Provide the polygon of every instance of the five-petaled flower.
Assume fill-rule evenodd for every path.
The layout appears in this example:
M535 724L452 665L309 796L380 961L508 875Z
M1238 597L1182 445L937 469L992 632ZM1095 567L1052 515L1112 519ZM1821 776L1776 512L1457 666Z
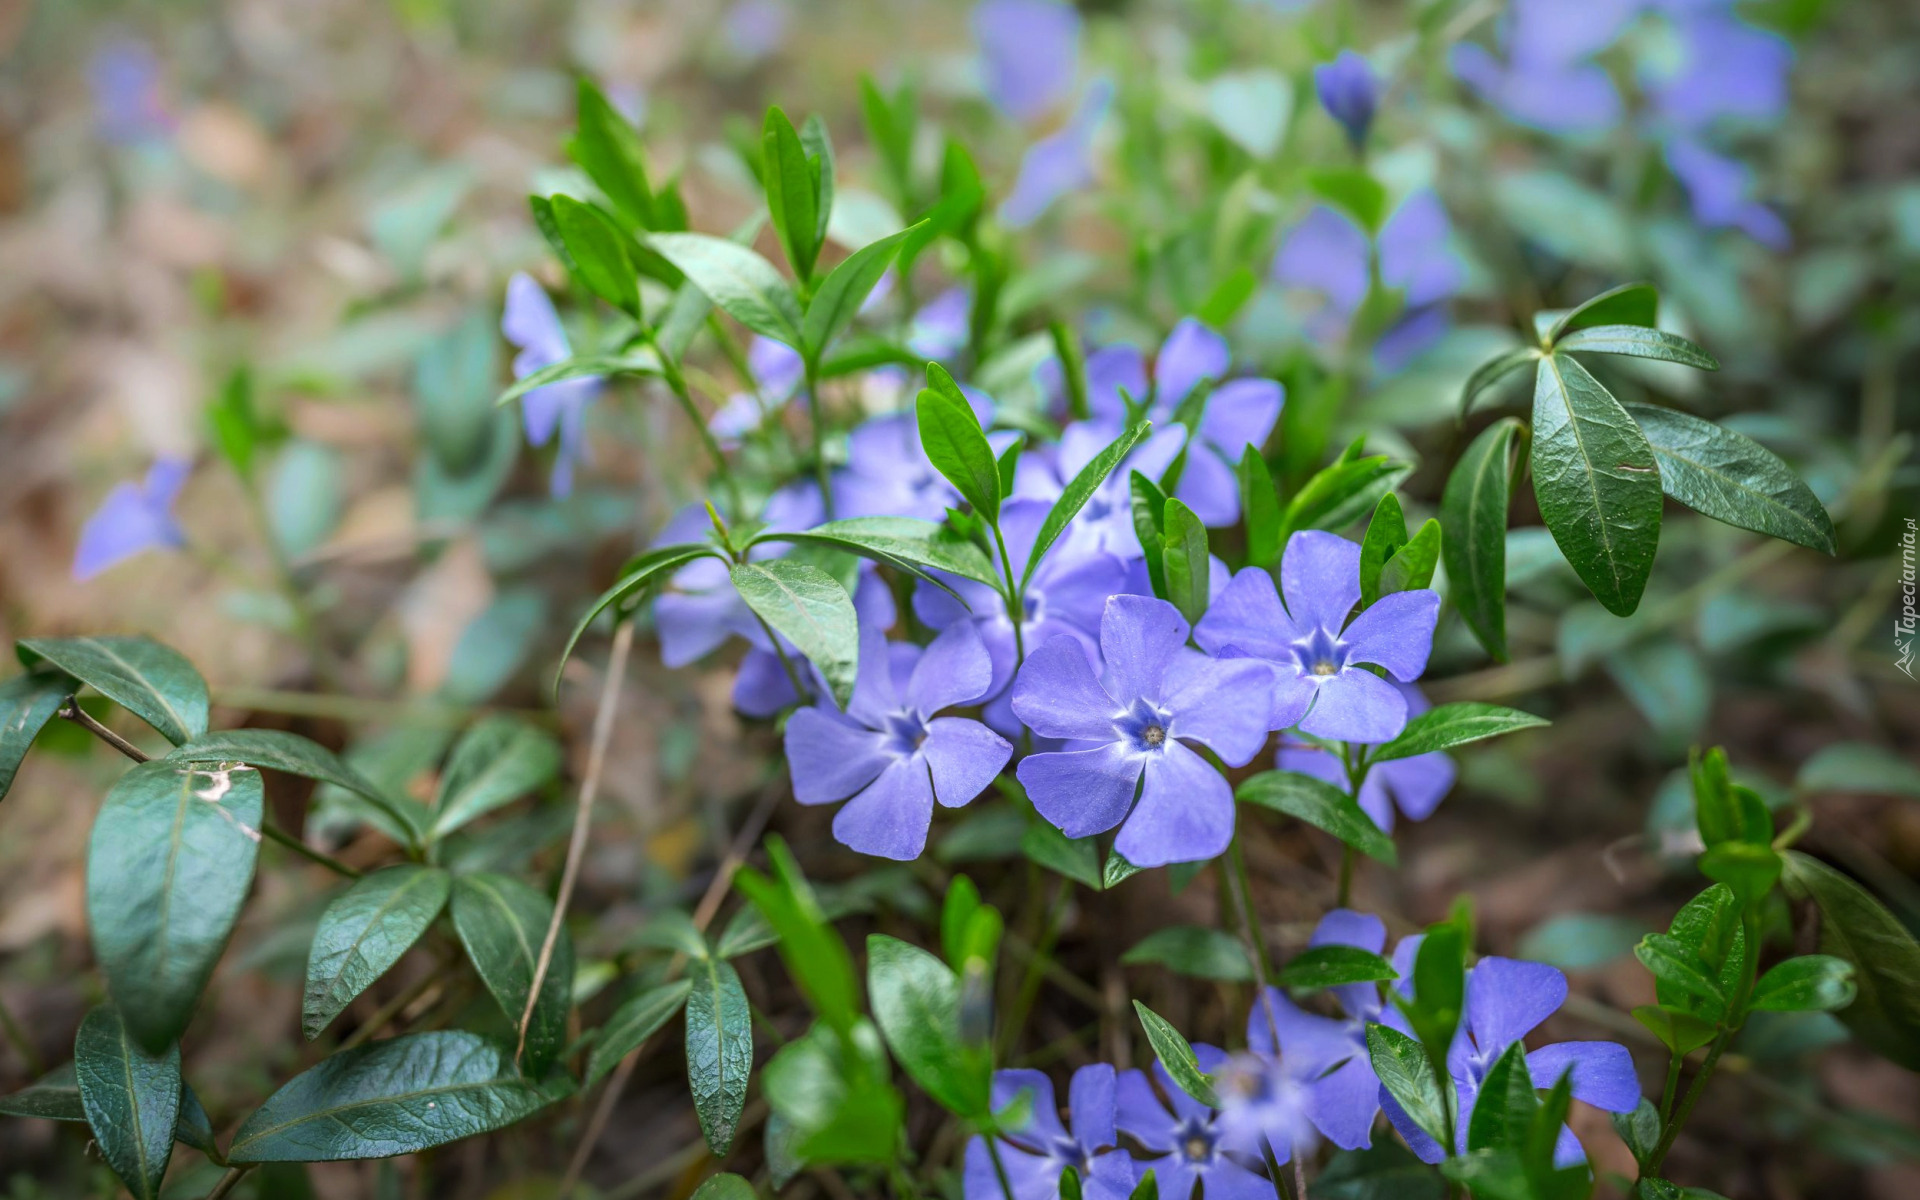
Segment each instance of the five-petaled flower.
M1012 1192L1010 1198L1002 1187L986 1140L976 1136L966 1150L964 1178L964 1200L1053 1200L1060 1195L1060 1179L1067 1168L1076 1171L1085 1200L1127 1200L1138 1180L1132 1157L1116 1147L1116 1071L1108 1064L1091 1064L1077 1069L1070 1082L1067 1123L1060 1122L1052 1081L1040 1071L1027 1069L1000 1070L994 1074L991 1099L993 1110L1002 1112L1023 1093L1028 1093L1032 1115L1025 1127L998 1140L999 1159Z
M1247 656L1267 661L1273 669L1271 729L1295 727L1313 735L1348 742L1382 742L1397 736L1407 721L1408 707L1405 696L1365 666L1381 666L1398 679L1411 682L1425 670L1438 613L1439 595L1426 588L1385 595L1348 624L1348 616L1360 598L1360 546L1337 535L1319 531L1301 531L1290 538L1281 563L1285 607L1269 573L1257 568L1243 568L1220 594L1196 628L1196 640L1207 652L1223 657Z
M1429 817L1453 786L1458 772L1451 757L1440 750L1370 765L1355 800L1382 831L1393 832L1396 810L1410 820L1421 821ZM1327 749L1289 736L1282 741L1276 755L1276 767L1315 776L1345 791L1350 786L1346 768L1337 754ZM1409 719L1429 709L1429 703L1415 685L1393 681L1406 701Z
M796 711L787 724L785 743L796 799L803 804L829 803L852 797L832 821L835 838L858 852L900 860L914 860L924 848L935 802L951 808L966 805L991 783L1011 756L1012 745L975 719L934 716L943 709L976 701L990 685L992 664L976 630L967 622L952 625L923 650L909 643L887 643L878 625L862 622L856 684L844 714L826 702Z
M1152 1072L1166 1101L1157 1096L1144 1071L1133 1069L1120 1073L1117 1088L1117 1127L1156 1156L1138 1162L1139 1170L1153 1170L1161 1200L1188 1200L1199 1187L1207 1200L1274 1200L1274 1184L1235 1159L1236 1154L1255 1162L1259 1145L1242 1142L1223 1126L1220 1113L1192 1098L1174 1084L1162 1065L1156 1061ZM1212 1045L1196 1042L1192 1048L1202 1072L1214 1073L1228 1062L1227 1053Z
M191 468L185 459L163 457L156 459L141 482L126 481L116 485L81 530L72 571L76 580L85 580L126 559L150 549L176 549L185 545L185 536L170 510Z
M1097 676L1081 645L1070 637L1054 637L1030 653L1015 682L1012 710L1038 735L1078 742L1077 748L1025 757L1016 772L1038 812L1070 837L1084 837L1122 825L1113 848L1129 861L1143 867L1210 858L1226 850L1234 829L1234 797L1224 777L1185 741L1201 742L1231 766L1245 765L1265 742L1269 671L1257 661L1210 659L1186 646L1190 626L1171 603L1149 597L1121 595L1108 598L1099 631L1106 681Z

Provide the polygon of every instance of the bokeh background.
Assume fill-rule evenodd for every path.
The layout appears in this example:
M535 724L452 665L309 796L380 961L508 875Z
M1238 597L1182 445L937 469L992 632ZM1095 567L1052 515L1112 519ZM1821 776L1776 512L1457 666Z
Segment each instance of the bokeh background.
M1720 374L1619 370L1622 395L1656 394L1742 429L1791 459L1835 512L1843 551L1833 560L1672 513L1648 602L1631 622L1605 616L1538 537L1515 537L1514 663L1491 665L1454 622L1435 654L1433 696L1498 700L1554 715L1553 729L1464 756L1459 787L1432 820L1404 832L1401 876L1361 879L1360 899L1407 926L1472 893L1484 951L1526 952L1574 972L1566 1036L1610 1036L1651 984L1627 951L1686 895L1682 766L1690 743L1725 743L1744 777L1816 807L1810 846L1870 882L1908 922L1920 921L1920 690L1895 664L1901 540L1920 504L1910 438L1920 417L1920 8L1894 0L1311 4L1102 0L1084 5L1069 94L1038 114L1008 115L986 93L972 9L935 1L523 2L501 0L0 0L0 636L140 630L182 649L208 676L224 723L293 728L344 749L375 778L430 795L436 754L478 708L510 708L552 725L580 755L603 651L592 645L550 701L549 676L567 627L625 558L700 490L700 447L665 394L624 384L590 410L588 448L569 496L551 495L550 460L492 400L511 377L498 323L505 280L519 269L562 287L524 198L566 185L575 73L590 75L639 123L655 176L677 175L696 229L729 231L760 203L736 147L769 103L826 116L839 151L843 245L898 226L897 207L860 120L858 79L916 82L929 155L946 132L972 145L993 203L1010 193L1023 154L1105 78L1118 90L1088 149L1091 178L1013 234L1035 295L1101 339L1154 343L1227 266L1251 265L1260 287L1230 329L1241 358L1287 378L1296 403L1344 352L1325 333L1339 306L1313 271L1304 170L1346 162L1342 134L1312 98L1310 68L1344 45L1366 51L1385 81L1371 164L1396 199L1430 191L1448 218L1422 241L1448 281L1412 350L1373 364L1335 423L1420 464L1407 493L1430 508L1459 444L1450 416L1465 374L1543 308L1642 276L1662 286L1667 317L1723 360ZM612 962L645 904L694 895L769 775L772 736L729 710L727 662L669 674L644 642L618 728L575 932L585 957ZM1675 1174L1740 1197L1920 1194L1920 1083L1813 1016L1758 1027L1675 1155ZM61 1060L93 995L82 901L85 832L119 761L56 728L0 808L0 1000L22 1036L0 1043L0 1091ZM330 880L267 870L192 1038L195 1086L215 1116L242 1112L306 1060L296 1029L304 948ZM1175 915L1206 922L1212 893L1153 884L1068 913L1059 953L1082 989L1048 988L1024 1044L1033 1054L1084 1028L1125 985L1196 1037L1232 1025L1230 988L1118 966L1119 953ZM578 1134L579 1112L394 1167L343 1165L276 1182L289 1195L536 1196ZM610 1195L675 1194L703 1168L676 1066L643 1070L589 1174ZM195 464L172 511L185 540L77 580L81 529L114 488L168 457ZM0 1123L0 1196L111 1195L69 1129ZM1332 897L1326 846L1293 832L1251 847L1268 919L1296 946ZM213 452L208 410L242 368L270 431L252 490ZM274 780L275 810L350 861L378 856L326 797ZM566 805L523 812L487 852L518 868L557 862ZM845 878L861 867L790 806L774 817L820 876ZM1874 793L1836 793L1807 763L1836 743L1883 768ZM864 876L865 906L913 912L937 877L902 869ZM1012 926L1052 895L1017 864L1002 871ZM1007 853L981 825L934 856L941 866ZM742 383L711 353L695 383L716 406ZM1581 1131L1601 1168L1631 1168L1603 1122ZM793 999L767 959L743 966L755 997ZM899 402L897 381L850 384L874 410ZM914 289L924 301L950 283L931 254Z

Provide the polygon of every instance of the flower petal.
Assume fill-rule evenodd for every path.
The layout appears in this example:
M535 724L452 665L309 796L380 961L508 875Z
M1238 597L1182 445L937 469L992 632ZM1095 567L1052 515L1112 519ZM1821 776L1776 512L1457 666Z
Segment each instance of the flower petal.
M1082 1146L1093 1149L1117 1145L1116 1128L1116 1098L1117 1074L1111 1065L1099 1063L1083 1066L1076 1070L1070 1082L1068 1107L1073 1136Z
M1273 1200L1275 1193L1274 1185L1262 1175L1257 1174L1222 1155L1200 1171L1203 1181L1203 1194L1207 1200ZM1286 1154L1285 1150L1276 1145L1275 1154Z
M1231 525L1238 521L1240 513L1239 486L1235 472L1210 445L1200 442L1190 445L1187 459L1174 494L1209 528L1219 528Z
M993 674L990 657L978 631L971 622L956 622L938 635L926 648L915 665L905 689L906 706L924 719L946 708L975 701L986 693Z
M1397 735L1406 725L1406 703L1404 697L1388 683L1362 668L1350 667L1318 684L1312 708L1299 723L1300 730L1313 735L1340 741L1370 743L1388 741Z
M1155 1093L1142 1070L1130 1069L1118 1072L1116 1082L1116 1126L1149 1150L1164 1152L1174 1149L1174 1135L1178 1122Z
M1424 671L1430 654L1439 606L1438 593L1423 588L1384 595L1354 620L1341 637L1350 646L1350 661L1380 665L1402 681L1412 681Z
M1175 862L1202 861L1224 852L1232 838L1235 817L1232 791L1226 780L1195 752L1176 741L1168 741L1162 751L1147 758L1142 796L1116 839L1114 849L1138 867L1156 867Z
M1355 947L1377 955L1383 952L1386 939L1386 930L1383 922L1378 916L1349 909L1339 908L1330 911L1321 919L1309 941L1311 948L1326 945L1343 945Z
M1012 686L1012 706L1016 715L1040 736L1089 740L1112 740L1115 736L1113 722L1124 710L1099 683L1082 647L1070 637L1056 636L1030 652Z
M897 760L837 812L831 826L836 839L856 852L902 861L916 859L924 849L934 804L933 789L924 763L916 757Z
M1568 993L1566 977L1559 969L1544 964L1492 956L1480 960L1468 973L1466 992L1466 1020L1482 1055L1496 1054L1525 1036L1560 1008Z
M1568 1070L1572 1071L1572 1093L1574 1098L1609 1112L1630 1112L1636 1108L1642 1096L1641 1087L1630 1052L1621 1044L1598 1041L1574 1041L1543 1046L1527 1055L1528 1068L1537 1085L1551 1087Z
M885 752L883 736L823 707L806 707L794 712L787 725L784 741L797 801L803 804L827 803L851 796L870 783L897 760Z
M1015 772L1039 814L1070 837L1084 837L1110 829L1125 819L1143 770L1143 761L1116 742L1086 750L1030 754L1020 762ZM1139 866L1158 865L1145 863L1127 856Z
M1239 571L1212 602L1193 632L1196 643L1209 653L1217 655L1229 645L1249 655L1272 661L1284 661L1291 658L1291 644L1299 635L1281 602L1271 574L1257 567L1246 567Z
M1154 365L1155 383L1155 411L1167 416L1204 379L1222 380L1230 366L1230 352L1224 337L1195 318L1187 317L1177 323L1160 348Z
M997 1112L1014 1102L1022 1092L1029 1094L1032 1114L1027 1124L1019 1130L1011 1131L1017 1142L1045 1152L1051 1139L1064 1139L1068 1133L1058 1117L1058 1106L1052 1080L1040 1070L1015 1068L994 1071L991 1083L991 1107Z
M1100 641L1111 694L1123 707L1140 698L1162 700L1165 675L1189 637L1190 625L1170 602L1146 596L1118 595L1108 598L1102 619Z
M965 718L944 717L931 720L921 751L932 776L936 799L945 807L963 807L986 789L1011 757L1012 747L1008 741L978 721Z
M1240 378L1222 383L1209 397L1199 427L1200 439L1215 446L1227 460L1237 463L1246 445L1264 446L1282 410L1285 394L1284 387L1275 380L1260 378Z
M1457 769L1452 759L1443 752L1437 751L1380 764L1370 771L1367 787L1371 788L1376 780L1390 792L1400 811L1413 821L1426 820L1452 788L1457 775ZM1382 828L1390 829L1390 823L1382 823Z
M1060 1165L1057 1160L1025 1152L1002 1139L999 1146L1001 1162L1013 1193L1012 1200L1054 1200L1058 1196ZM967 1147L963 1180L963 1200L1007 1200L984 1137L975 1136Z
M1380 1083L1366 1055L1357 1053L1342 1065L1309 1084L1308 1113L1315 1126L1333 1143L1348 1151L1370 1146L1370 1131L1380 1107Z
M775 653L752 646L741 659L731 693L731 701L734 708L746 716L763 719L773 717L782 709L800 701L791 679Z
M1423 1163L1438 1164L1446 1158L1439 1143L1418 1126L1385 1087L1378 1088L1378 1100L1389 1121L1405 1140L1412 1151Z
M1210 659L1188 649L1169 669L1166 680L1170 691L1163 701L1174 717L1168 736L1198 741L1212 748L1230 766L1243 766L1266 744L1273 672L1267 665L1255 659Z
M1294 533L1286 546L1282 562L1282 591L1294 624L1304 635L1317 627L1333 633L1344 627L1347 615L1360 598L1360 545L1326 531L1308 530Z
M1089 411L1093 417L1117 424L1124 420L1126 411L1122 390L1137 404L1145 402L1148 385L1144 359L1139 349L1129 344L1120 343L1100 348L1087 356L1085 366Z

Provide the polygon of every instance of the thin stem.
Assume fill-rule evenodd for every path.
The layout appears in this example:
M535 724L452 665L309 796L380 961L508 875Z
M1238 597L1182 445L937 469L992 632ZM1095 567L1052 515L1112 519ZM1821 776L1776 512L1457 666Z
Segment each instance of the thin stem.
M1004 1200L1014 1200L1014 1194L997 1142L997 1138L990 1134L985 1139L998 1183Z
M368 1041L399 1016L441 979L442 973L451 963L443 960L439 969L425 974L386 1003L342 1041L336 1052L352 1049Z
M1230 840L1228 851L1233 879L1228 889L1230 894L1236 894L1239 902L1242 934L1258 971L1258 996L1269 1027L1269 1033L1275 1048L1280 1044L1277 1015L1274 1009L1269 985L1273 976L1271 964L1258 928L1249 876L1238 836Z
M79 706L74 698L69 696L57 712L58 716L79 725L135 762L140 763L150 761L150 756L116 733L101 724Z
M804 701L811 693L811 689L806 686L799 668L782 644L780 639L768 622L755 611L753 615L765 634L792 685L799 700Z
M1659 1110L1659 1114L1664 1127L1670 1122L1673 1106L1678 1090L1678 1085L1684 1060L1683 1056L1677 1053L1670 1053L1668 1069Z
M587 769L580 790L570 842L552 915L536 962L525 1007L519 1021L515 1060L516 1064L523 1055L532 1018L547 975L575 886L589 837L592 811L601 779L633 638L633 624L629 619L616 630L592 732Z
M1341 860L1338 875L1337 898L1337 907L1346 908L1350 906L1351 887L1356 855L1353 846L1343 843Z
M816 481L821 495L825 515L828 520L835 520L835 509L824 451L824 428L818 384L818 364L815 356L809 355L803 359L804 378L810 421L811 450Z
M1062 876L1057 883L1053 902L1046 911L1043 927L1034 947L1013 1004L1001 1029L1001 1050L1003 1055L1010 1051L1038 995L1044 967L1051 960L1051 953L1058 939L1062 919L1072 892L1072 883Z
M254 1164L242 1164L229 1167L207 1195L206 1200L222 1200L230 1194L247 1172L253 1168Z
M270 822L263 820L261 831L266 837L314 863L325 867L346 878L355 879L363 877L363 872L331 856L308 845L298 837Z
M735 520L743 520L747 517L737 482L734 478L724 452L695 403L680 370L667 354L656 345L656 352L662 367L662 375L714 462L717 475L727 493L729 508Z
M1694 1078L1672 1119L1668 1123L1659 1142L1644 1169L1648 1177L1657 1177L1664 1160L1702 1093L1730 1039L1730 1035L1724 1033L1715 1039L1704 1062Z

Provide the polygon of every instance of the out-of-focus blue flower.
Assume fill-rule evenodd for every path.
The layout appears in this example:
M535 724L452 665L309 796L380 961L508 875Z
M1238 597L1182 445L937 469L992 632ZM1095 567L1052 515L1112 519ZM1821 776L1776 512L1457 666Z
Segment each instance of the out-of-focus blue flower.
M722 26L723 40L729 52L745 62L755 62L777 51L786 41L791 17L786 6L773 0L741 0L728 10Z
M990 1103L995 1111L1002 1111L1024 1092L1030 1093L1031 1117L1026 1127L1000 1140L1000 1158L1013 1192L1010 1200L1056 1200L1060 1193L1060 1178L1069 1167L1077 1173L1086 1200L1127 1200L1138 1180L1131 1156L1117 1148L1116 1115L1117 1075L1109 1064L1092 1064L1078 1068L1070 1081L1067 1124L1061 1123L1052 1082L1042 1071L1024 1069L1002 1070L994 1073ZM964 1200L1006 1200L985 1139L976 1136L967 1147L964 1175Z
M796 799L803 804L822 804L852 798L836 813L832 828L837 840L861 853L899 860L917 859L925 844L935 802L953 808L967 804L990 784L1011 756L1012 745L977 720L935 716L941 710L977 700L989 685L992 664L973 626L960 622L943 631L925 650L907 643L888 643L877 625L861 626L859 666L854 690L844 714L827 702L795 711L786 728L785 743Z
M1457 774L1454 762L1445 752L1436 751L1380 763L1369 768L1356 801L1382 831L1393 831L1396 809L1413 822L1427 819L1452 788ZM1276 756L1276 767L1315 776L1345 791L1349 785L1346 771L1338 756L1321 747L1291 738L1283 739ZM1430 704L1414 684L1391 681L1405 698L1409 719L1428 710Z
M1103 347L1086 357L1089 414L1116 427L1127 416L1123 390L1135 405L1147 405L1147 415L1157 422L1165 422L1199 382L1225 378L1230 366L1230 350L1223 336L1191 316L1176 323L1154 357L1150 397L1148 365L1139 348L1123 343Z
M1131 517L1130 475L1134 470L1158 481L1178 455L1186 439L1181 428L1160 427L1133 449L1089 498L1052 554L1102 550L1129 560L1140 558L1143 553ZM1057 446L1043 446L1023 454L1016 466L1014 495L1037 498L1051 504L1077 475L1121 432L1117 425L1095 419L1067 425Z
M1665 161L1687 191L1697 222L1708 228L1732 227L1740 229L1759 242L1775 249L1787 249L1792 238L1780 216L1753 197L1756 186L1753 170L1744 163L1713 151L1697 141L1676 136L1665 147Z
M908 344L915 354L928 359L939 360L950 358L968 343L971 292L963 287L954 287L941 292L917 311L911 321Z
M1773 121L1785 113L1788 99L1788 80L1794 56L1791 45L1777 34L1748 24L1730 11L1711 6L1689 5L1673 14L1680 55L1678 64L1644 63L1641 80L1662 120L1681 130L1700 131L1723 118L1757 122Z
M1333 61L1316 66L1314 73L1316 92L1324 108L1345 130L1352 146L1358 150L1364 143L1376 110L1378 89L1372 68L1364 57L1352 50L1343 50Z
M1023 228L1036 220L1061 196L1092 181L1091 151L1094 139L1115 95L1112 81L1103 78L1095 81L1066 126L1031 146L1024 155L1012 191L1002 203L998 214L1002 223L1010 228Z
M96 128L101 139L118 144L133 144L164 139L172 133L176 123L164 100L162 66L147 43L132 39L116 39L100 47L89 61L87 74L94 105Z
M1595 132L1609 128L1621 117L1621 100L1605 70L1587 59L1610 45L1643 4L1643 0L1593 0L1575 5L1549 0L1515 0L1501 28L1500 41L1506 53L1505 62L1474 42L1456 45L1450 54L1454 74L1516 123L1555 133Z
M747 350L748 367L758 391L737 392L709 418L708 426L724 448L730 449L749 433L757 429L792 398L803 379L803 363L800 354L787 345L757 334Z
M1397 737L1407 721L1407 701L1400 691L1361 664L1378 665L1403 682L1415 679L1425 670L1438 613L1439 595L1428 588L1388 594L1348 623L1349 614L1360 599L1360 546L1337 535L1319 530L1293 533L1284 551L1281 570L1285 607L1267 570L1243 568L1205 614L1194 633L1197 643L1211 654L1225 658L1244 656L1270 662L1273 672L1271 729L1298 728L1319 737L1367 744Z
M1061 0L985 0L973 9L972 27L981 55L983 85L990 100L1010 117L1025 122L1042 116L1071 94L1077 68L1081 23L1077 9Z
M1210 659L1185 646L1191 627L1172 604L1152 597L1116 595L1106 601L1100 632L1104 677L1097 676L1081 644L1072 637L1058 636L1031 650L1014 683L1012 711L1038 735L1081 743L1086 748L1028 755L1016 771L1037 811L1070 837L1083 837L1121 826L1113 848L1131 862L1143 867L1212 858L1226 849L1235 825L1233 797L1226 780L1183 740L1205 744L1230 766L1245 765L1266 741L1265 704L1272 678L1262 665L1251 661Z
M151 549L176 549L185 545L185 536L170 510L190 471L190 462L180 458L162 457L155 460L141 482L126 481L116 485L84 525L78 543L72 570L75 580L85 580L126 559Z
M544 446L558 434L559 444L550 479L551 494L563 498L571 493L576 464L584 450L585 410L604 388L604 378L585 375L536 388L520 398L527 440L534 446ZM519 351L512 364L517 379L572 357L569 341L551 300L537 282L523 272L515 274L508 283L502 321L503 334Z
M1116 1121L1118 1129L1134 1138L1156 1157L1139 1160L1136 1166L1142 1172L1153 1170L1160 1195L1173 1200L1189 1200L1198 1188L1207 1200L1275 1200L1274 1183L1235 1161L1230 1153L1247 1153L1249 1149L1230 1138L1221 1121L1221 1114L1199 1103L1176 1086L1157 1060L1151 1069L1159 1088L1158 1096L1144 1071L1136 1069L1120 1072L1117 1085ZM1221 1048L1197 1042L1192 1047L1201 1070L1212 1074L1230 1061Z

